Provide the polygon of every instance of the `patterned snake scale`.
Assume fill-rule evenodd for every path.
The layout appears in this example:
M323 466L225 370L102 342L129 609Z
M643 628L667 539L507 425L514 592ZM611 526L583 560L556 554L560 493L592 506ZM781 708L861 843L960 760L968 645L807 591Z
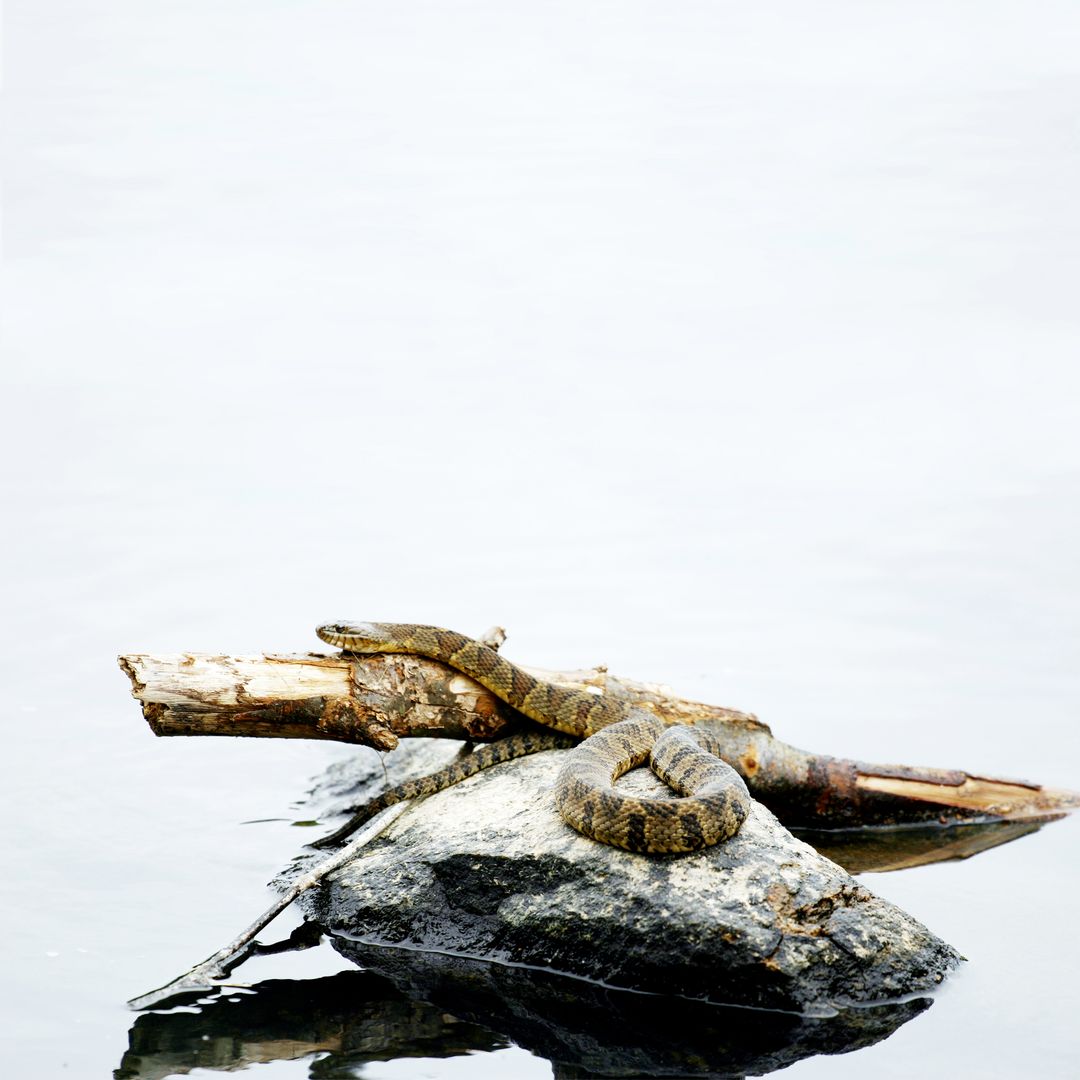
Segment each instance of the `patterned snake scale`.
M425 625L380 623L332 623L317 628L322 641L352 653L408 653L438 660L479 682L512 707L553 731L529 731L488 744L431 776L397 785L366 805L341 828L316 843L318 847L333 846L381 809L402 800L439 791L489 766L529 753L575 744L555 782L556 806L565 821L587 837L634 852L675 853L694 851L723 841L737 833L748 813L751 800L741 776L719 757L719 741L705 728L669 726L652 713L622 701L556 685L531 676L482 643L458 633ZM683 799L629 796L612 787L617 777L648 760L655 773Z

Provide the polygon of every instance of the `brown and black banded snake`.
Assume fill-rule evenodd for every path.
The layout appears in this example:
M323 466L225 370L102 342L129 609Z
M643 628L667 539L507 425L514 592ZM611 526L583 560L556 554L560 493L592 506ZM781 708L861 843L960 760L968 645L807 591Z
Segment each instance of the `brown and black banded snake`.
M565 821L584 835L633 852L676 853L696 851L728 839L740 829L752 802L741 776L719 757L719 743L706 727L671 726L651 712L621 700L560 686L534 677L479 641L449 630L418 624L338 622L321 625L316 633L325 642L352 654L407 653L439 660L483 685L505 702L549 730L524 732L486 745L431 776L406 782L383 793L317 846L332 846L388 805L445 788L491 765L545 749L573 746L559 772L555 788L556 806ZM618 776L645 762L681 799L627 795L613 788Z

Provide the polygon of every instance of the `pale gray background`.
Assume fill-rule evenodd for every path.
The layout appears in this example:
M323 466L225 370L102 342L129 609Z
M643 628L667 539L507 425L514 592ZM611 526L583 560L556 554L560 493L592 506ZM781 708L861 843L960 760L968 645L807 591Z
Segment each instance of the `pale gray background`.
M549 667L595 663L756 712L792 743L857 757L948 765L1080 788L1078 701L1080 242L1080 10L1070 2L495 3L8 0L6 34L6 321L3 368L4 849L3 1071L11 1075L106 1077L126 1045L125 998L166 980L222 943L267 901L262 885L307 837L288 825L311 776L340 748L252 741L153 740L114 665L118 651L308 649L316 622L336 616L431 621L474 632L504 622L509 656ZM958 946L972 961L926 1014L874 1049L792 1067L790 1076L1066 1077L1076 1068L1076 821L968 862L863 879ZM364 1076L550 1075L548 1064L514 1049L488 1059L369 1066ZM332 971L339 963L326 952L262 961L253 977ZM306 1063L259 1067L258 1076L305 1077Z

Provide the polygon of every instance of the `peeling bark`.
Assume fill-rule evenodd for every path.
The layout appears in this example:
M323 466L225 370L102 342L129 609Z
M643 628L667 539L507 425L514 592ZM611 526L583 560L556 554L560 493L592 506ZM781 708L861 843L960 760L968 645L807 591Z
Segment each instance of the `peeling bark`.
M303 654L230 657L210 654L189 653L163 656L132 654L119 657L120 666L131 680L133 695L142 703L143 714L155 734L162 736L189 735L328 739L371 746L383 751L395 748L399 737L420 736L489 740L507 732L518 723L517 714L482 687L437 662L407 655L354 657Z

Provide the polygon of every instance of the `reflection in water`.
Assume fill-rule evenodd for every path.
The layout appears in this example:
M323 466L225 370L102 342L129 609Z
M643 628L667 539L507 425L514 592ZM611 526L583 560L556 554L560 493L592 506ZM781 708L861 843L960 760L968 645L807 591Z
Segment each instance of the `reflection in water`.
M215 997L195 1010L140 1014L129 1034L129 1048L113 1076L118 1080L159 1080L197 1068L230 1071L254 1063L295 1059L321 1052L329 1055L312 1065L312 1077L347 1075L349 1066L408 1057L451 1057L478 1050L494 1050L508 1046L507 1040L489 1029L461 1021L424 1002L412 1002L383 977L359 970L311 980L268 980L243 991Z
M905 827L838 830L792 829L794 835L808 843L820 853L853 874L899 870L933 863L967 858L1037 831L1049 821L1059 820L1062 814L1025 821L1004 821L947 826L930 825Z
M825 1019L726 1007L612 990L548 973L509 968L471 960L376 947L335 939L335 947L365 969L308 981L273 980L206 1002L198 1009L140 1015L130 1031L129 1048L114 1075L119 1080L154 1080L200 1068L228 1071L253 1063L323 1054L311 1067L312 1078L356 1076L364 1063L410 1057L448 1057L518 1045L552 1062L555 1077L728 1076L766 1073L815 1054L847 1052L878 1042L931 1004L927 999L846 1011Z

